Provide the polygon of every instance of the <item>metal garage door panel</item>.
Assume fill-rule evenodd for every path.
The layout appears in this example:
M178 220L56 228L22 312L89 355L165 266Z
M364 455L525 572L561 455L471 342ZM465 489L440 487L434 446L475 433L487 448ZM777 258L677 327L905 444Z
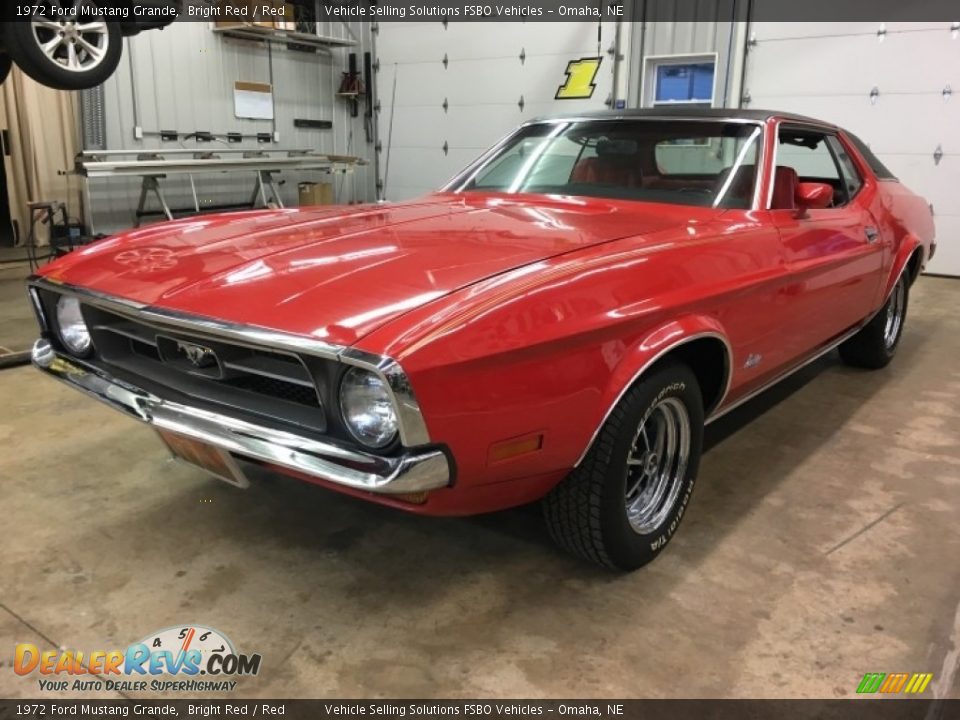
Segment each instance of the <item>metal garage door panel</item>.
M829 36L842 39L846 36L857 35L871 35L876 37L881 28L885 28L887 37L899 32L931 29L935 27L949 30L951 23L913 22L886 22L872 21L870 22L757 22L751 28L751 35L759 41L790 38L820 38Z
M449 158L444 156L442 151L425 151L421 149L393 147L391 151L389 169L387 177L387 197L391 200L403 199L418 196L434 190L440 183L433 180L437 177L447 177L452 174L449 169Z
M459 105L472 104L497 104L509 109L518 108L519 98L524 97L524 103L554 101L557 90L566 80L565 71L570 58L563 56L534 56L527 59L522 67L518 60L510 58L454 61L450 63L449 75L454 81L449 83L447 96L451 102ZM602 66L596 77L596 86L592 99L563 101L558 105L565 109L569 107L577 109L588 107L596 109L609 94L612 82L610 73Z
M467 150L453 150L445 157L441 151L428 151L406 148L393 148L390 158L389 175L387 181L387 198L393 201L417 197L437 190L476 158L477 153Z
M419 23L401 22L381 22L379 26L379 33L377 37L377 54L383 64L398 62L406 63L415 62L428 63L432 62L441 63L444 53L449 51L448 35L440 22Z
M960 204L958 204L958 194L960 187L960 154L946 156L936 165L932 157L893 154L884 156L883 161L907 187L924 197L934 207L935 217L951 216L960 216Z
M455 82L449 71L443 68L442 64L431 65L417 64L400 64L396 66L381 61L381 70L377 78L379 97L384 112L392 101L394 74L397 78L396 99L398 107L415 105L434 106L442 112L442 104L444 97L448 95Z
M612 74L606 62L602 62L595 78L595 87L592 98L583 100L570 100L554 101L559 87L565 83L567 78L565 71L569 61L576 58L565 56L539 56L528 58L520 78L525 103L556 102L556 112L580 111L602 109L604 101L612 91Z
M452 105L449 114L449 121L446 127L444 139L448 141L451 148L470 149L478 154L488 148L524 122L530 119L529 113L520 113L519 108L506 108L499 106L462 106Z
M595 57L597 49L596 23L450 23L445 30L441 22L431 23L381 23L378 39L378 55L383 63L441 63L445 53L450 61L495 58L515 59L519 67L521 50L528 57L542 55L580 57L586 55ZM602 30L602 50L612 41L613 25Z
M873 87L877 87L882 95L893 92L941 92L947 84L960 89L960 44L945 31L904 33L890 36L880 43L875 36L859 36L840 39L830 37L760 43L750 51L747 89L751 96L789 96L853 94L868 96ZM955 53L958 61L952 64L943 63L943 58ZM777 68L776 72L754 72L758 66ZM859 71L850 71L851 58L855 58Z
M937 252L926 268L926 272L936 274L957 276L960 265L960 215L936 217L937 237Z
M441 150L446 141L448 149L469 149L479 154L527 119L517 110L514 114L506 113L501 106L471 106L463 107L451 106L448 115L435 108L413 107L399 107L394 122L392 146ZM387 144L387 136L383 135L382 142Z
M442 109L422 106L407 107L398 105L393 122L392 138L389 133L390 119L388 114L384 122L387 132L382 135L381 140L385 147L389 140L394 147L418 147L425 148L430 147L438 149L442 147L446 131L447 121Z
M445 30L440 22L421 23L381 23L377 46L381 69L377 82L381 111L377 118L380 139L386 149L391 114L393 125L388 198L411 197L438 186L510 131L535 115L600 109L611 88L611 72L607 63L601 68L592 100L559 102L554 99L557 89L563 84L568 61L597 54L597 23L451 23ZM390 105L395 74L398 80L395 113ZM604 42L609 44L615 26L604 26ZM448 156L441 153L444 142L448 144ZM442 109L445 97L448 103L447 113ZM441 61L446 53L448 60L446 68ZM520 62L521 49L526 57ZM518 106L522 95L523 109Z
M856 35L875 35L880 26L880 22L757 22L750 27L750 35L758 41L811 38L838 37Z
M447 33L452 45L448 50L451 58L503 57L515 58L519 64L519 55L522 49L528 57L542 55L569 55L578 57L584 54L595 56L597 48L597 24L582 22L544 23L450 23ZM614 25L610 22L609 26L603 29L602 42L612 43Z

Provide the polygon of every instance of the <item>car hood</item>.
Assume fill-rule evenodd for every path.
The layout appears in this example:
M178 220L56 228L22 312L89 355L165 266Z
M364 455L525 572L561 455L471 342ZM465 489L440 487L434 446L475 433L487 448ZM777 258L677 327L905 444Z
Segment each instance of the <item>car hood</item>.
M306 335L332 343L350 345L378 327L412 309L491 276L561 254L622 237L652 233L685 221L696 209L566 198L516 199L509 196L437 194L416 202L346 207L258 211L192 218L126 232L75 252L47 267L42 274L51 279L161 308Z

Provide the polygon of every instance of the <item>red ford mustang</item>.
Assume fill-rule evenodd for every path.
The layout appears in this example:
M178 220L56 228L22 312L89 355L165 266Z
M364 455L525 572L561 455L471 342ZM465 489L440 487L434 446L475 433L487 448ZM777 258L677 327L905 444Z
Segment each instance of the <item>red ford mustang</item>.
M117 235L48 265L29 285L43 334L33 350L37 367L155 427L173 454L241 486L247 461L354 495L430 516L482 513L541 499L548 525L559 545L601 565L630 570L651 561L673 537L690 498L700 460L703 426L835 346L850 365L876 369L890 362L902 333L910 286L934 251L931 209L893 177L860 140L839 128L808 118L757 111L609 112L528 122L436 193L418 201L381 205L253 212L185 219Z

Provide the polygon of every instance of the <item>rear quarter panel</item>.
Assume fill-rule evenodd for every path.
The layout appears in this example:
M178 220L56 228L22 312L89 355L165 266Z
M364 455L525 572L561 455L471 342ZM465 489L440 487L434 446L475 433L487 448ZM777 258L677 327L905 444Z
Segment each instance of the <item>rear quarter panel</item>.
M841 137L848 152L854 159L861 173L877 185L877 190L868 207L882 234L884 245L883 271L885 275L876 302L878 308L882 306L907 263L915 252L921 251L920 270L924 267L935 249L935 226L930 204L898 180L878 179L855 144L842 132Z
M889 238L889 259L886 263L887 275L879 305L889 294L911 256L919 249L922 254L920 268L924 267L932 254L935 235L935 225L930 207L926 200L912 192L909 188L897 181L881 181L874 212L885 238Z

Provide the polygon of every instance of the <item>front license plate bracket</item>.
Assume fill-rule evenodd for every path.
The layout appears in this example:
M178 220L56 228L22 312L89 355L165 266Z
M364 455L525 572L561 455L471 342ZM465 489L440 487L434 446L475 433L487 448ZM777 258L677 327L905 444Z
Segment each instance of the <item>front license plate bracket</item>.
M223 481L240 488L248 488L250 484L249 480L237 462L227 451L208 443L176 433L158 429L157 433L174 458L206 472Z

